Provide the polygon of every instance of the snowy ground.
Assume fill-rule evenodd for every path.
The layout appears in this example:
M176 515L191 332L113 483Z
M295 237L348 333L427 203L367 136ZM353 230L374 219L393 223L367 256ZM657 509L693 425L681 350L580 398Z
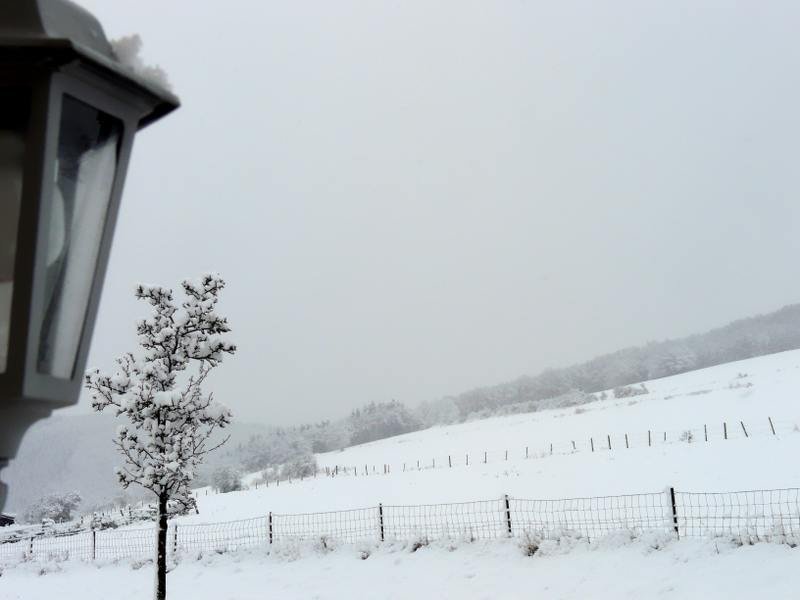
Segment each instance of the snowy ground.
M793 351L724 365L645 383L651 393L621 400L611 399L574 408L495 418L446 427L438 427L317 456L321 466L357 465L361 474L319 478L222 495L199 490L200 514L184 518L184 522L211 522L262 516L269 511L281 513L325 511L383 504L421 504L497 498L506 493L516 498L554 498L661 491L668 485L684 491L716 491L800 487L800 470L793 467L793 457L800 454L800 434L794 429L800 421L800 351ZM694 442L680 442L682 433L692 429ZM363 477L363 465L375 466L378 473ZM772 417L778 435L773 436L767 417ZM723 421L728 423L728 440L723 439ZM382 474L382 464L391 465L391 474ZM709 442L704 442L704 423L708 428ZM746 438L739 421L743 421L750 437ZM612 451L607 450L607 435L611 435ZM594 439L596 452L590 451L590 438ZM549 455L549 443L554 444L554 455ZM647 447L649 428L653 446ZM625 449L625 433L631 446ZM470 453L470 466L463 464ZM454 467L447 467L449 454ZM578 450L571 452L573 439ZM527 445L530 458L524 459ZM488 462L482 463L485 450ZM417 459L423 468L416 470Z
M367 597L406 600L410 598L460 599L531 598L578 600L665 598L697 599L770 598L795 598L800 578L797 572L800 550L773 544L737 547L722 542L696 541L672 542L656 551L648 541L622 542L614 539L590 546L579 546L566 552L559 548L544 548L532 557L525 556L515 541L463 544L454 548L437 544L412 552L408 546L389 545L373 551L367 560L361 560L361 547L344 547L325 554L310 548L270 556L263 552L186 558L168 575L168 596L174 600L343 599ZM151 595L153 575L151 564L137 569L128 564L91 565L82 563L42 565L31 563L5 571L0 579L0 597L4 600L140 600Z
M316 478L254 490L215 495L199 491L200 514L181 518L180 523L220 522L278 513L325 511L383 504L422 504L498 498L505 493L518 498L551 498L660 491L669 485L683 491L720 491L759 488L800 487L800 471L793 466L800 450L798 395L800 391L800 351L792 351L646 383L651 393L622 401L611 399L581 407L499 418L428 430L318 456L322 466L376 466L378 473ZM797 597L800 550L767 542L739 548L725 541L679 540L654 551L650 540L624 541L617 538L568 550L544 547L533 557L524 556L517 540L463 543L452 549L440 542L412 553L408 546L388 543L378 548L344 546L325 554L309 545L268 554L266 549L228 555L184 556L168 578L173 598L245 600L270 596L282 598L497 598L684 598ZM0 579L0 600L147 598L153 585L151 565L32 562L8 567ZM694 442L680 441L682 432L692 429ZM727 421L730 440L723 440L722 423ZM773 435L766 417L772 417L778 435ZM364 548L372 552L366 561L359 558ZM383 464L391 464L391 474L382 474ZM746 438L738 422L743 421L750 436ZM704 441L704 424L708 426L709 442ZM607 434L612 438L612 450L607 449ZM654 445L646 444L648 428ZM595 440L596 452L590 450L590 438Z

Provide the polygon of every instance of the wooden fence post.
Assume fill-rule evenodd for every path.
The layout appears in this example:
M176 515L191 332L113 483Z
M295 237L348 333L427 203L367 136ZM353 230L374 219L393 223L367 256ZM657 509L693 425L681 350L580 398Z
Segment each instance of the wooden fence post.
M670 495L673 527L676 537L680 538L679 530L678 519L674 487L670 487Z
M553 453L553 443L550 443L550 455L554 454Z
M92 529L91 534L92 532L91 548L92 546L92 561L96 560L96 530Z
M651 434L651 430L648 430L648 446L649 448L652 444Z
M33 555L33 543L34 539L32 536L29 540L29 555L32 559Z
M772 417L768 417L769 422L771 429L773 435L777 435L776 434L773 422L771 418Z
M484 464L488 463L487 462L487 451L485 451L484 454Z
M576 451L577 447L576 449L576 444L574 440L572 440L572 443L573 451Z
M608 445L608 449L610 450L612 449L610 437L610 434L607 434Z
M740 421L740 423L746 438L749 437L748 433L743 422L744 421Z
M505 456L504 460L506 460L507 462L508 456L508 450L505 450Z
M727 424L728 423L724 422L723 423L724 439L726 440L728 439L727 430Z
M452 456L448 455L448 460L449 468L452 468L452 462L451 457Z
M383 542L384 540L384 519L382 503L379 503L378 507L379 509L379 517L380 537L380 541Z
M268 517L268 530L269 544L273 544L273 514L270 510Z
M594 449L593 438L590 437L590 439L591 451L594 452Z
M704 424L704 436L705 442L708 442L708 435L707 428L707 424Z
M505 507L505 511L507 530L508 536L511 537L512 535L512 527L510 507L509 497L506 493L504 496Z
M629 447L628 435L629 434L625 433L625 441L626 449L630 448Z
M470 454L466 453L466 466L469 466L469 455Z
M528 446L526 446L525 451L525 458L527 459L529 456L529 450Z

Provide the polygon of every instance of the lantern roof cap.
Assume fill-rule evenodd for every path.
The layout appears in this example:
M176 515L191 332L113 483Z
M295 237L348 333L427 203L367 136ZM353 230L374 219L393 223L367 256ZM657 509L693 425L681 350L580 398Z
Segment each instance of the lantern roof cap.
M131 67L119 61L98 19L87 10L69 0L0 0L0 53L13 49L19 51L52 51L53 55L63 56L66 63L77 58L90 63L132 91L149 99L152 106L152 111L141 119L140 128L169 113L180 105L179 99L160 82L142 76Z

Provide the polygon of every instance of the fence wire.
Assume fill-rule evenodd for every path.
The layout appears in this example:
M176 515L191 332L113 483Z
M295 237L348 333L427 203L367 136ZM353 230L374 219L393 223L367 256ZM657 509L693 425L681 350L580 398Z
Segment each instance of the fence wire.
M522 499L503 497L499 499L458 503L417 505L386 505L341 511L294 514L271 513L263 517L227 522L191 525L171 524L167 533L167 552L224 552L303 540L326 539L340 542L417 541L443 539L488 539L532 533L545 538L554 538L566 534L592 541L617 530L638 533L648 531L676 532L681 537L725 537L745 543L765 541L800 545L800 488L716 493L679 492L669 489L665 492L563 499ZM18 533L0 539L0 563L11 563L21 560L81 560L152 559L155 553L156 528L88 530L46 534L20 539Z
M704 493L676 492L676 511L680 535L689 537L724 536L750 543L761 541L773 541L796 544L800 541L800 490L796 488L756 490L721 493Z
M292 540L299 540L324 537L350 543L368 540L380 540L380 522L379 507L371 507L342 511L295 514L272 514L272 542L278 542Z
M507 530L504 499L447 504L411 505L394 505L382 506L384 536L386 540L413 541L423 539L449 539L456 538L479 539L490 539L507 535Z
M585 538L590 541L616 531L624 530L639 533L648 530L663 530L671 526L671 504L666 494L662 492L616 496L591 497L551 500L537 500L515 499L510 500L510 510L515 526L527 532L534 533L547 538L569 533L574 536Z
M178 525L177 535L172 531L173 538L168 537L168 544L174 545L177 541L177 548L182 551L195 552L215 552L219 553L260 546L269 543L268 519L264 517L218 523L190 525Z
M144 560L153 558L155 550L156 538L156 528L125 529L112 529L95 532L95 558L107 560L124 559L131 559Z

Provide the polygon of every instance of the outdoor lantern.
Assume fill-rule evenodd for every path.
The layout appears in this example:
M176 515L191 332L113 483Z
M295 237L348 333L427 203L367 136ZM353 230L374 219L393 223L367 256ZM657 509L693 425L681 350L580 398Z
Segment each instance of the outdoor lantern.
M0 5L0 469L14 454L27 427L56 408L77 403L134 135L140 129L178 107L178 99L156 82L148 81L117 60L99 22L88 12L67 0L1 0ZM5 499L5 489L0 483L0 509Z

